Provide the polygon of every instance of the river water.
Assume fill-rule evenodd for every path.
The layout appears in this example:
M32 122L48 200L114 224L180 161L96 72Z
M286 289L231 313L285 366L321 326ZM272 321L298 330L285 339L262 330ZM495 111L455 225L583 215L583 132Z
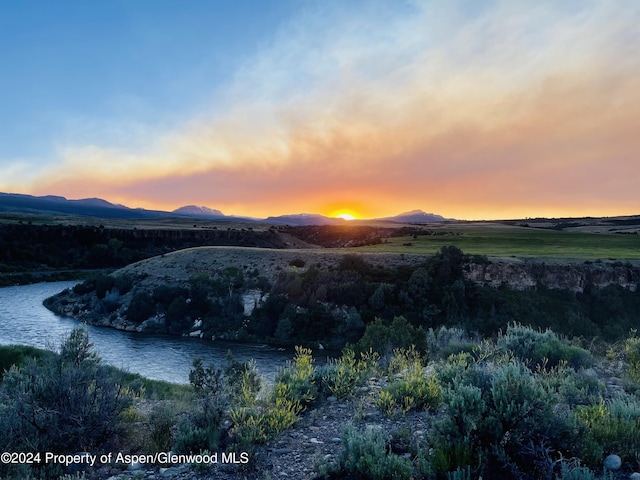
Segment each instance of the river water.
M202 358L205 364L220 367L226 363L226 354L230 349L235 359L241 361L255 359L260 374L268 381L272 381L276 373L294 353L283 351L264 345L242 344L218 341L212 342L203 340L170 336L141 334L88 325L88 329L91 342L102 359L106 363L149 378L177 383L188 383L188 375L195 358ZM72 286L78 282L53 282L0 288L0 345L18 344L53 349L57 349L61 342L79 323L74 319L57 316L42 305L44 299Z

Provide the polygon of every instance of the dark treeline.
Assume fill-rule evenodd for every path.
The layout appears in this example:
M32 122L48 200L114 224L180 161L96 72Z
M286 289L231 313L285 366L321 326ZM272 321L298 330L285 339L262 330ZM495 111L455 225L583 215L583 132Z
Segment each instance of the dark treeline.
M471 259L455 246L446 247L417 267L404 266L393 268L375 267L356 255L347 255L336 269L311 266L303 271L283 271L265 304L255 310L247 327L248 333L287 342L322 340L339 345L358 340L367 326L379 319L383 325L390 325L396 317L403 317L412 326L425 329L443 326L454 326L483 335L492 335L516 321L533 327L550 328L561 334L591 338L599 336L611 341L620 338L639 322L640 294L617 286L609 286L603 289L587 286L582 293L549 289L541 285L531 290L517 291L505 286L497 289L464 280L464 267ZM475 256L473 262L487 260Z
M213 228L209 229L118 229L99 226L44 225L14 224L12 225L0 225L0 273L20 272L45 269L75 269L118 268L149 257L185 248L210 245L256 246L274 248L280 248L284 246L275 231L271 230L258 232L250 229Z

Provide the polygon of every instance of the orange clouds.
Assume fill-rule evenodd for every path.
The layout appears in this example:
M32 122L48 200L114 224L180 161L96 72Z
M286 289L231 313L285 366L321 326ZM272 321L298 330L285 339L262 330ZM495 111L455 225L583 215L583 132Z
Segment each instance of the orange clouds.
M442 25L432 25L429 7L391 21L392 30L373 33L373 42L346 28L347 20L338 21L339 39L307 37L301 27L289 42L283 35L242 75L224 99L229 108L186 124L183 129L160 138L141 151L120 151L101 146L67 147L62 153L62 164L47 171L32 189L40 193L58 193L73 197L98 196L134 206L171 209L189 203L204 204L231 214L262 216L301 212L331 213L346 208L363 217L385 216L418 208L457 218L497 218L554 215L606 215L638 213L640 202L637 121L640 116L640 67L625 56L626 41L637 39L638 7L624 13L607 7L605 2L596 2L593 9L575 13L555 10L553 4L543 4L529 16L506 2L476 18L460 19L466 12L454 12L449 39ZM308 88L295 82L301 71L311 78ZM315 56L318 65L305 56L304 46L316 45L307 54ZM269 86L261 96L261 85Z

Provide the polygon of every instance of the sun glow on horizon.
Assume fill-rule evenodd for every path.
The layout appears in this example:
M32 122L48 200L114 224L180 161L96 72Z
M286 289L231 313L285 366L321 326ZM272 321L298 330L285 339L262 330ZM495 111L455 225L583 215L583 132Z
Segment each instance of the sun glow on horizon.
M345 209L340 209L331 213L329 216L335 218L339 218L344 220L349 221L355 220L359 218L353 210Z

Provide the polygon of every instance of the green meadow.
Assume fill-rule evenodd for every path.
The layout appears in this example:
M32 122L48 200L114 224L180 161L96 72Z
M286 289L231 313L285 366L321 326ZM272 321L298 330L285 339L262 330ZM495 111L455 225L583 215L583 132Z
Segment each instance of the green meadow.
M357 248L356 250L367 252L389 252L419 254L435 254L442 246L455 245L467 254L497 257L536 257L553 259L610 260L640 260L640 236L633 234L608 234L573 232L492 224L494 225L454 225L441 227L434 231L434 235L422 235L388 238L385 243Z

